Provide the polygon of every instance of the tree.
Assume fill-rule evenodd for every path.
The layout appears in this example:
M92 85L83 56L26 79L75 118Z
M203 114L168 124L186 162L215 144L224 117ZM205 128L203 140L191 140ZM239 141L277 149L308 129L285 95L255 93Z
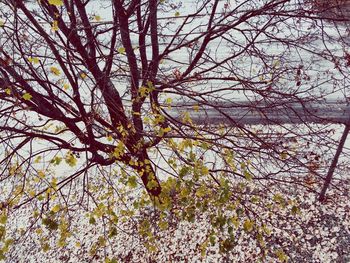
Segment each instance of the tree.
M320 192L329 150L337 143L328 137L334 129L324 118L319 125L310 125L297 115L298 125L278 123L265 114L273 108L291 115L292 104L299 103L309 115L314 115L305 104L319 105L326 98L348 94L349 56L345 39L346 20L343 16L325 12L320 15L312 2L292 0L234 1L195 1L191 4L174 1L139 0L121 1L42 0L35 2L1 0L0 87L1 180L3 189L1 230L2 254L8 251L11 244L23 241L27 235L36 233L42 250L47 251L54 245L68 249L72 236L79 236L72 223L87 213L88 225L102 224L105 230L90 248L90 258L96 259L102 255L100 249L116 236L122 220L132 220L125 227L141 236L144 245L154 254L159 249L155 245L157 232L178 226L181 221L196 222L202 212L211 223L210 230L201 247L204 252L210 244L219 244L221 253L227 253L235 247L238 234L245 233L254 239L260 250L253 258L273 257L286 262L288 249L270 237L269 221L255 212L257 208L288 218L283 210L297 215L301 208L290 190L300 186L313 194ZM229 116L227 109L243 107L262 115L266 120L266 126L243 125L235 116ZM24 209L28 214L25 229L14 231L10 237L6 234L9 219ZM211 123L210 118L202 118L200 124L194 121L196 116L203 117L210 108L225 117L225 123ZM58 237L54 243L45 240L44 234ZM105 252L106 261L113 262L112 253ZM269 250L267 243L274 245Z

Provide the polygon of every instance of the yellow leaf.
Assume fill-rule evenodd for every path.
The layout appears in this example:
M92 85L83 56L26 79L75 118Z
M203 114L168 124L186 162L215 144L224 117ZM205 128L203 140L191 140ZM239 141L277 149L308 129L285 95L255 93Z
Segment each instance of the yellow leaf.
M282 262L288 262L288 257L284 252L282 249L277 249L276 251L275 249L275 254L281 263Z
M183 115L182 121L185 123L188 123L192 125L193 123L191 118L189 112L183 112L182 116Z
M3 27L4 25L4 21L2 20L0 20L0 27Z
M28 194L29 194L30 197L34 197L36 194L37 193L33 190L30 190Z
M202 166L201 170L201 174L204 175L208 175L209 174L209 170L206 166Z
M61 0L48 0L49 4L56 6L62 6L63 5L63 1Z
M239 221L237 216L233 217L230 219L230 220L235 227L238 228L239 224Z
M59 29L58 25L58 21L54 20L52 23L52 25L51 29L54 31L58 31Z
M273 67L275 67L275 68L280 66L280 61L278 60L274 60L273 63Z
M167 98L166 101L167 104L171 104L172 100L171 98Z
M249 232L253 230L254 222L248 219L243 223L243 227L244 231Z
M193 108L195 112L198 112L199 110L199 105L194 105Z
M38 64L39 63L39 59L36 57L30 57L29 56L28 61L33 64Z
M58 204L54 206L51 210L52 212L57 213L60 209L60 205Z
M61 248L66 246L67 245L66 240L65 240L61 238L60 238L57 244L59 248L60 247Z
M57 190L57 178L54 177L51 181L51 183L50 181L51 187L46 190L46 192L48 195L52 193ZM52 198L54 196L50 197ZM52 199L50 199L52 200L54 199Z
M38 176L43 179L44 177L45 179L45 173L41 170L39 171L38 172Z
M286 151L282 151L284 152L280 153L280 157L282 160L286 160L288 157L288 153Z
M181 14L177 11L176 13L175 11L175 17L179 17L180 15Z
M34 161L34 163L39 163L42 158L41 156L37 156Z
M63 86L63 87L66 91L69 87L69 84L67 83L66 82Z
M51 67L50 70L50 72L57 76L61 75L60 74L60 70L59 69L55 67Z
M84 79L87 77L87 74L83 72L81 72L80 75L81 78Z
M149 92L149 89L147 87L143 86L142 85L139 89L139 96L143 98L147 96Z
M94 18L97 22L101 21L101 17L99 15L95 15Z
M165 221L160 221L158 224L160 229L162 230L166 230L168 227L168 223Z
M6 94L11 95L11 89L10 88L6 88L5 91Z
M58 181L56 177L53 177L51 181L52 186L56 187L57 185L57 181Z
M163 132L166 133L171 131L171 127L165 127L167 128L163 128Z
M118 52L121 54L125 54L125 48L124 47L120 47L119 49L118 47Z
M31 100L32 96L31 94L26 92L26 93L23 94L22 97L24 100Z
M40 228L39 228L35 230L36 234L41 235L43 232L44 231Z
M119 141L117 146L116 146L114 150L113 155L116 158L120 158L120 156L123 156L125 152L125 148L124 144L120 141Z
M47 252L51 249L49 244L47 243L43 243L41 246L41 247L43 251L43 252Z

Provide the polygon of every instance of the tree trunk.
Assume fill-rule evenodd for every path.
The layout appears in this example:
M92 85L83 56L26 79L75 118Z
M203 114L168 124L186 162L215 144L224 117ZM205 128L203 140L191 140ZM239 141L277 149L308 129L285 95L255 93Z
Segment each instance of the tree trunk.
M348 123L345 128L339 143L337 150L330 167L329 169L320 194L319 199L320 202L323 202L325 199L326 192L332 180L334 172L336 167L341 153L343 148L348 134L350 130L350 126Z

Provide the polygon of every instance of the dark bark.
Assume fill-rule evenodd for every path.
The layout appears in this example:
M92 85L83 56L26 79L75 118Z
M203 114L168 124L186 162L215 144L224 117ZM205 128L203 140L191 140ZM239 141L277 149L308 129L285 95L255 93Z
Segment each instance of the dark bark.
M340 156L344 147L345 142L350 130L350 125L348 124L347 124L343 132L342 136L340 140L335 154L333 158L332 162L330 166L326 177L321 191L318 199L319 199L320 202L323 202L326 198L326 192L330 185L333 177L334 172L338 162Z

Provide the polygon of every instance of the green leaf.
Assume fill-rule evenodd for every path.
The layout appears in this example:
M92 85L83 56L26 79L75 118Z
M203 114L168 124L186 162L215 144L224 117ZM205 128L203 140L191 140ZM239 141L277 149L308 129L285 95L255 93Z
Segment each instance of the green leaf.
M7 220L7 216L4 212L2 215L1 213L0 220L0 224L4 224L2 225L6 224Z
M300 214L300 209L296 206L294 205L291 210L291 213L294 215L298 214L299 212Z
M0 260L5 260L6 258L4 254L4 252L1 248L0 251Z
M116 236L118 233L117 229L114 227L112 227L109 232L108 238L109 237L110 238Z
M156 180L155 179L151 179L147 184L147 188L151 190L157 188L158 186L158 184Z
M8 239L6 239L4 243L3 252L6 253L8 252L9 248L14 242L14 240L10 238Z
M182 178L187 175L190 171L190 168L188 166L184 166L180 169L179 173L179 177Z
M41 161L42 157L43 156L37 156L34 161L34 163L39 163Z
M55 157L49 162L55 165L59 165L61 163L62 159L62 158L57 156Z
M0 241L2 241L6 234L6 231L5 226L0 226Z
M244 176L247 181L252 181L253 177L246 169L244 172Z
M196 196L201 197L205 196L208 192L208 190L206 186L202 185L197 189L196 194Z
M239 221L238 217L233 217L231 218L230 219L230 223L232 223L237 229L239 225Z
M151 92L152 91L155 89L155 88L152 81L147 81L147 85Z
M122 141L119 141L117 145L114 150L113 155L115 158L119 158L124 155L125 151L125 147Z
M51 218L49 217L45 217L47 218L43 218L42 221L43 225L44 225L50 230L57 230L58 228L58 223Z
M43 243L45 244L41 244L43 245L41 246L43 251L46 252L50 250L50 245L47 243Z
M137 186L137 177L135 176L130 176L128 179L127 185L131 188L136 188Z
M96 224L96 220L92 215L89 219L89 223L92 224Z
M216 237L215 235L210 235L209 240L210 243L213 247L215 245Z
M232 239L228 238L229 239L225 239L220 246L220 250L223 252L227 252L233 249L234 247L234 241Z
M65 157L65 161L69 166L73 167L77 164L77 160L72 152L69 151L66 155Z

